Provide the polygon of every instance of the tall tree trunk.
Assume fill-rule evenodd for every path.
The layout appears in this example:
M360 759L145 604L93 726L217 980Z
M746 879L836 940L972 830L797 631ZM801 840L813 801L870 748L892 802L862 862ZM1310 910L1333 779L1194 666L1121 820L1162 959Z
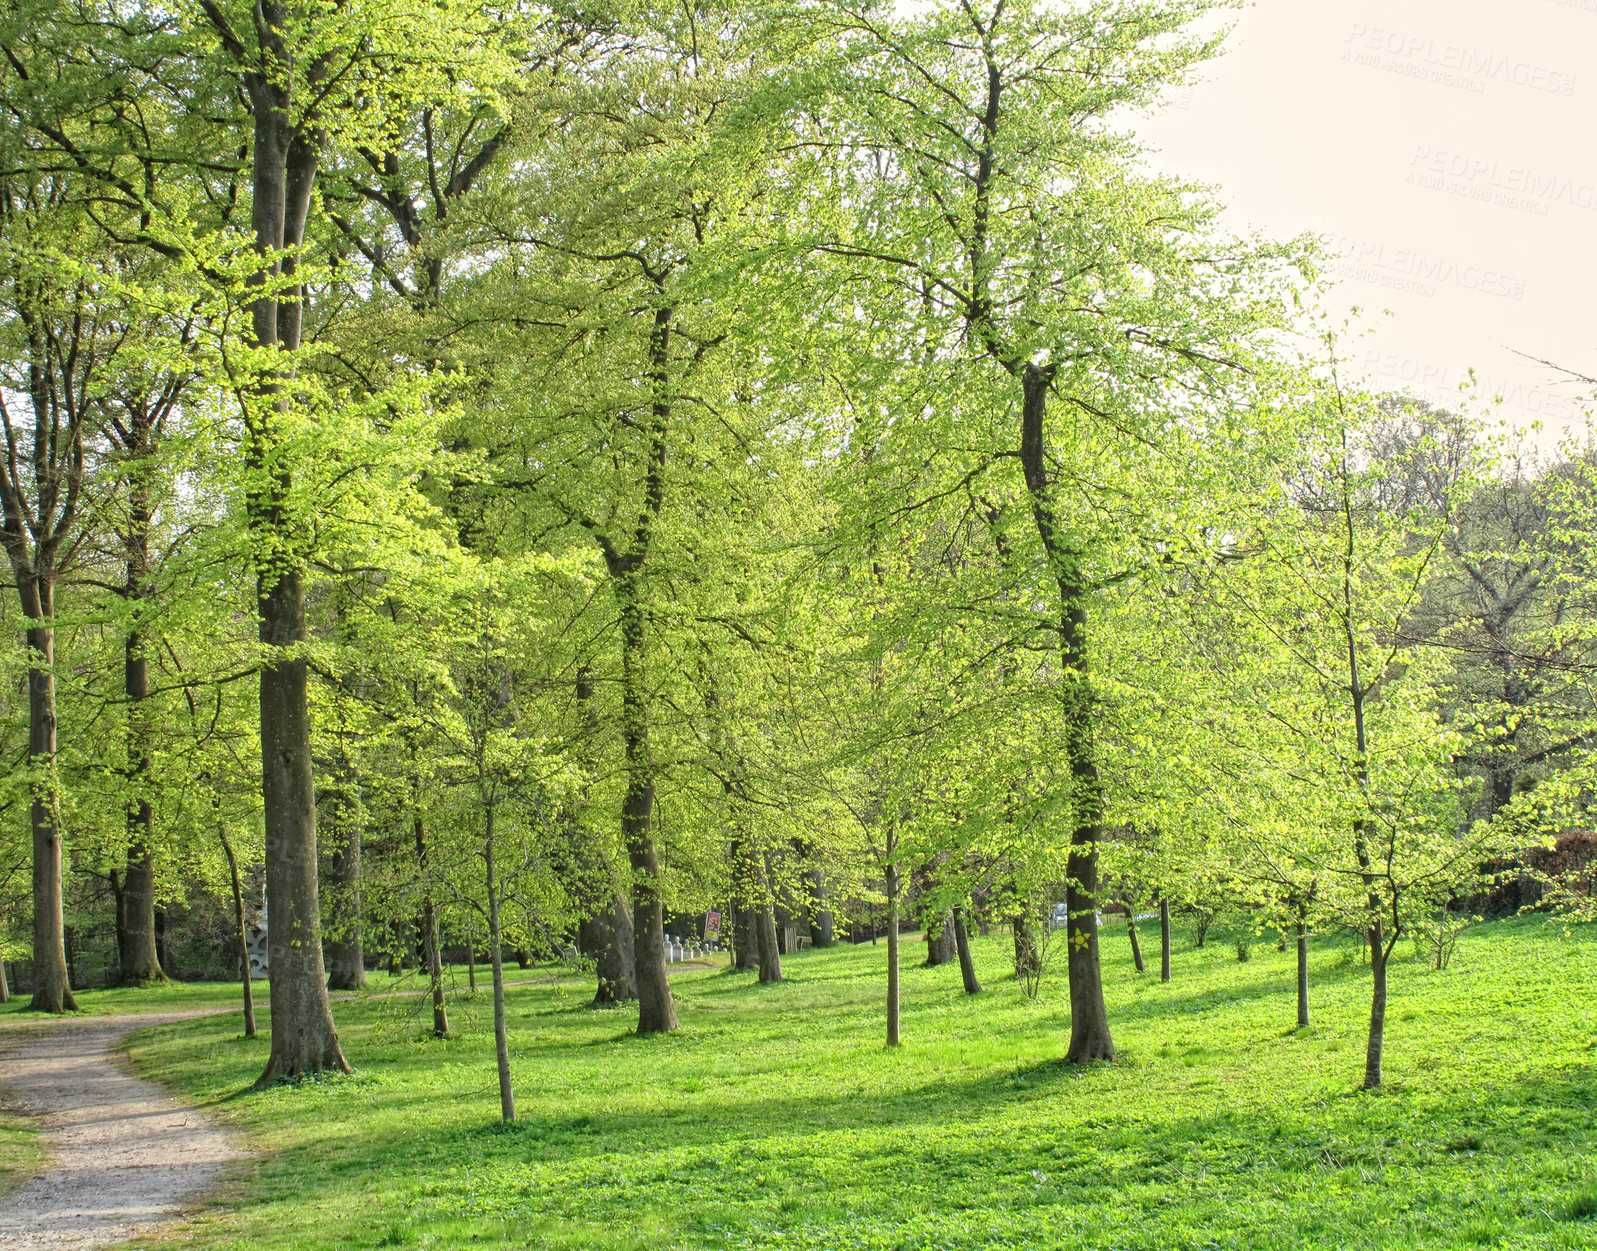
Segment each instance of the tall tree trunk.
M597 961L597 986L592 1005L598 1007L631 1001L637 998L634 958L634 929L631 910L624 896L618 890L606 906L581 923L580 938L585 950L594 954Z
M119 911L118 945L119 981L125 986L143 986L167 980L160 964L155 939L155 878L148 802L140 799L135 806L146 810L143 814L129 813L129 823L140 827L138 832L145 841L130 843Z
M592 1006L599 1007L633 1001L638 997L635 970L635 937L632 913L625 882L606 852L595 847L591 857L609 895L605 904L579 923L579 942L585 954L596 956L596 986ZM579 722L586 737L596 735L599 727L593 709L594 684L589 670L584 666L577 675L575 690ZM579 818L573 815L573 825L580 840ZM592 761L585 752L581 759L591 767ZM589 802L585 794L584 807Z
M733 936L736 961L736 968L740 971L756 970L759 965L759 926L756 908L741 905L734 908L734 931Z
M951 914L946 913L940 918L930 917L925 926L925 939L927 950L925 964L929 967L937 967L953 961L956 957L956 945L953 929Z
M1381 1085L1387 991L1387 959L1391 948L1383 947L1382 898L1369 841L1369 824L1362 816L1352 821L1354 847L1366 893L1369 927L1367 935L1372 969L1372 997L1364 1082L1365 1090ZM1346 529L1346 546L1343 553L1342 624L1345 639L1349 680L1345 689L1349 695L1354 724L1356 753L1354 774L1361 797L1368 804L1370 793L1369 749L1365 702L1371 690L1362 684L1356 633L1353 618L1356 532L1351 501L1344 492L1342 503ZM1393 894L1394 929L1391 942L1398 940L1400 923Z
M830 906L824 874L818 867L805 871L804 878L807 889L810 931L812 946L819 948L827 948L835 944L835 916Z
M1067 868L1067 959L1071 1008L1071 1037L1066 1058L1075 1064L1115 1058L1103 990L1096 918L1101 787L1093 746L1093 707L1088 675L1086 608L1088 592L1083 554L1070 547L1057 522L1044 435L1047 399L1055 368L1028 363L1020 367L1023 400L1020 459L1038 533L1058 589L1063 739L1074 785L1075 809Z
M328 797L330 811L339 814L329 833L332 846L329 889L324 892L330 906L329 931L325 946L328 965L328 989L341 991L363 991L367 986L363 951L361 881L363 846L363 822L356 816L352 819L352 807L346 795L340 793ZM350 780L342 769L336 785L341 788Z
M9 283L14 315L7 324L24 332L13 346L22 356L9 362L27 376L25 387L10 383L6 396L23 390L32 410L31 434L13 424L9 403L0 409L8 455L0 458L0 541L10 564L24 619L28 661L29 739L27 774L30 797L32 904L33 913L32 1008L54 1014L75 1009L63 904L63 860L54 673L53 591L76 522L77 506L84 479L84 432L90 413L100 413L91 392L100 335L78 309L63 317L72 300L55 309L55 292L13 272ZM8 206L18 204L8 191Z
M1367 937L1372 970L1372 995L1364 1081L1364 1089L1374 1089L1381 1085L1387 993L1387 959L1390 948L1383 946L1382 901L1368 839L1369 829L1366 821L1361 818L1353 821L1355 851L1361 870L1370 921ZM1355 777L1362 794L1367 797L1369 792L1368 742L1364 703L1369 691L1362 685L1355 638L1349 617L1345 617L1350 682L1348 687L1354 718L1356 748ZM1346 602L1351 603L1353 525L1349 513L1345 579ZM1398 936L1394 925L1393 943Z
M262 641L278 653L261 668L260 683L269 971L272 1052L257 1085L263 1088L277 1082L330 1070L350 1072L340 1049L328 999L320 930L314 801L306 692L306 662L281 650L304 639L304 589L297 572L281 575L263 594Z
M263 377L246 423L246 461L254 479L245 514L257 551L257 595L260 641L265 651L259 679L272 1051L257 1086L329 1070L350 1071L339 1045L330 1008L322 954L317 875L316 824L306 684L307 662L300 650L307 636L301 526L291 512L292 481L275 420L287 410L291 366ZM243 75L253 117L252 224L256 247L269 267L251 281L264 284L273 273L293 279L318 167L321 136L296 128L288 77L249 70ZM301 343L303 285L257 297L252 304L252 334L258 347L294 351Z
M1297 999L1297 1024L1300 1029L1310 1024L1309 1007L1308 951L1308 929L1305 921L1300 914L1296 927L1297 975L1296 979Z
M24 613L34 622L26 631L29 660L29 763L32 774L31 788L33 935L33 990L30 1009L54 1014L78 1009L70 987L64 919L60 811L56 755L57 743L53 643L53 586L37 577L31 585L22 585Z
M500 889L496 873L494 815L494 807L490 803L485 810L486 831L485 866L489 929L489 951L491 964L493 1011L497 1070L503 1122L514 1122L516 1115L509 1058L503 970L500 912Z
M1037 973L1040 965L1041 957L1035 919L1023 900L1013 916L1011 925L1014 950L1014 967L1017 978L1022 980Z
M423 956L428 972L432 1005L434 1036L440 1038L448 1037L449 1029L443 982L443 970L439 946L439 933L436 909L432 895L424 821L418 804L413 813L413 826L418 868L423 887L423 901L421 921Z
M1160 904L1161 963L1161 982L1171 982L1171 937L1170 912L1168 898L1161 893Z
M155 944L155 892L151 746L148 710L148 667L139 615L146 592L150 517L149 488L139 468L135 466L129 492L129 517L126 538L126 596L135 618L124 643L124 689L128 701L126 774L130 792L127 814L127 851L126 872L119 908L118 946L120 982L128 986L141 986L164 980Z
M899 910L900 874L896 864L890 862L886 869L888 972L887 982L886 1045L892 1047L900 1046L900 955Z
M663 922L663 905L659 889L660 867L651 829L654 792L652 778L630 789L622 814L634 879L634 967L639 1003L638 1034L676 1031L678 1022L668 978Z
M780 946L775 919L774 908L769 902L755 910L758 960L758 980L762 983L783 981Z
M954 934L964 990L968 994L979 994L982 988L975 971L968 932L963 907L955 907L952 914Z
M219 828L219 835L229 867L231 886L234 904L236 935L239 946L241 971L245 1038L255 1038L257 1033L253 1000L252 979L250 968L241 878L235 853L225 833Z
M1066 1058L1075 1064L1115 1058L1103 989L1096 917L1097 897L1098 833L1097 802L1098 774L1090 754L1090 722L1084 692L1078 692L1081 702L1074 702L1067 715L1067 748L1079 793L1086 795L1087 810L1073 830L1067 866L1067 962L1071 1008L1071 1036ZM1065 629L1067 669L1086 666L1085 643L1078 629ZM1080 613L1079 607L1066 614L1067 628Z
M735 968L739 971L758 970L760 963L761 938L761 921L757 905L760 896L759 877L750 847L742 834L734 834L728 847L731 894L729 908L731 915L731 933Z
M754 910L756 943L758 959L758 979L760 983L783 981L778 937L773 906L768 899Z
M0 1005L9 1002L10 992L6 972L4 954L0 951Z
M661 870L653 834L655 791L644 690L646 633L636 569L625 572L617 589L621 608L623 680L622 736L627 766L627 787L622 814L622 834L628 850L633 886L634 961L639 1007L638 1034L672 1032L679 1026L668 978L663 925L663 903L660 890Z
M1145 972L1145 965L1141 951L1134 910L1128 906L1128 930L1134 961L1134 966L1137 973L1141 974Z
M776 921L776 908L769 862L767 857L763 863L757 863L753 868L758 877L756 885L762 899L757 910L757 936L759 959L758 980L762 983L782 981L781 948Z
M666 492L667 432L672 410L669 379L672 309L664 300L664 277L655 279L662 301L655 310L649 346L649 378L653 393L647 429L649 445L641 506L625 552L596 532L613 585L620 627L622 708L621 725L627 780L620 824L630 863L634 930L634 965L639 1007L638 1034L676 1031L678 1020L670 989L665 954L661 868L654 836L655 766L651 753L648 698L648 634L642 578Z

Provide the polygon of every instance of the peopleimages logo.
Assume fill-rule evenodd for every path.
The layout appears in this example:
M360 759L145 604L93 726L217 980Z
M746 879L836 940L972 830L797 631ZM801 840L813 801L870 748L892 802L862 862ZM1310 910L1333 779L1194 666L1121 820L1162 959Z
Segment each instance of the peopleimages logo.
M1581 394L1541 383L1479 375L1464 363L1438 363L1371 348L1363 357L1363 373L1370 383L1378 380L1448 407L1462 404L1485 405L1518 411L1536 419L1556 423L1569 423L1585 417L1590 405Z
M1390 70L1473 91L1482 91L1487 82L1495 81L1566 97L1574 95L1576 78L1553 67L1456 44L1439 42L1429 36L1357 23L1350 30L1343 58L1368 67Z
M1421 144L1417 146L1412 157L1407 181L1415 185L1538 214L1545 215L1551 202L1589 210L1597 209L1597 184L1577 182L1567 176L1519 166L1503 166L1495 160Z
M1361 280L1389 289L1406 291L1433 297L1440 285L1518 301L1525 297L1525 280L1521 277L1443 255L1433 255L1420 249L1405 247L1392 247L1382 242L1362 241L1344 237L1337 241L1338 271L1343 277Z

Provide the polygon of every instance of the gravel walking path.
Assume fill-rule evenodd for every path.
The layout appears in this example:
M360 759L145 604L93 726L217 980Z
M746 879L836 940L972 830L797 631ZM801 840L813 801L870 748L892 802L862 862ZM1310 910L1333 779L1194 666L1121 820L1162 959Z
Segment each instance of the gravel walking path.
M41 1118L41 1129L51 1156L47 1170L0 1201L0 1246L12 1250L105 1247L149 1231L150 1226L174 1215L218 1180L229 1163L244 1154L237 1144L202 1113L167 1096L158 1086L124 1072L111 1055L128 1032L207 1013L182 1012L87 1018L17 1026L0 1031L0 1107Z
M38 1118L50 1156L44 1172L0 1200L0 1247L7 1251L107 1247L149 1231L150 1227L179 1213L219 1179L229 1163L245 1154L236 1142L198 1110L172 1099L155 1084L125 1073L112 1057L124 1036L134 1030L233 1010L205 1010L0 1022L0 1109ZM682 962L669 967L670 973L714 967L700 962ZM557 980L558 975L506 982L507 987ZM391 992L371 996L339 995L333 998L390 998L415 992Z

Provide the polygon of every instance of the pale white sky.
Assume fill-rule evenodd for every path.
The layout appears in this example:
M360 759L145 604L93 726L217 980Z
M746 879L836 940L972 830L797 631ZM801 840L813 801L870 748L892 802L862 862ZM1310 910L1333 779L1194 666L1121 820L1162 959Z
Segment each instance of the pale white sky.
M1520 425L1543 423L1542 444L1583 420L1592 388L1561 381L1553 371L1515 357L1515 349L1597 375L1597 0L1260 0L1236 18L1227 54L1207 67L1204 82L1175 95L1166 112L1136 127L1160 152L1155 165L1218 186L1232 227L1290 236L1309 230L1331 237L1340 256L1330 310L1362 305L1376 331L1351 349L1370 384L1460 407L1459 384L1473 365L1487 399L1503 396L1498 414Z

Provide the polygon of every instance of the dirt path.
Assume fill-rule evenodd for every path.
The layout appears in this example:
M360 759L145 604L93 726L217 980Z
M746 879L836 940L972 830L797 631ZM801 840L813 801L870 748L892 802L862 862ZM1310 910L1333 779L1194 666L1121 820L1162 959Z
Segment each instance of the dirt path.
M105 1247L147 1231L149 1226L172 1215L216 1181L229 1163L243 1154L237 1145L198 1111L175 1101L153 1084L122 1071L111 1054L129 1031L208 1013L182 1012L74 1019L6 1029L0 1037L0 1107L43 1118L40 1125L51 1155L48 1170L0 1201L0 1246L12 1250Z
M133 1030L235 1010L215 1009L0 1023L0 1108L41 1119L40 1124L50 1155L47 1170L0 1201L0 1248L11 1250L106 1247L151 1230L149 1226L174 1215L217 1181L229 1163L244 1154L236 1142L195 1109L170 1098L158 1086L124 1072L111 1057L125 1035ZM558 980L558 975L506 982L507 988ZM684 961L669 967L671 973L715 966ZM406 991L333 998L391 998L416 992Z

